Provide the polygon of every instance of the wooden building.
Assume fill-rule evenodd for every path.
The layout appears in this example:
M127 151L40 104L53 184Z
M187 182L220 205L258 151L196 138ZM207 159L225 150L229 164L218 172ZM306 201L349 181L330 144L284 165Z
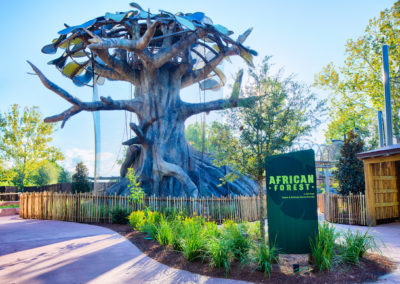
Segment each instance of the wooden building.
M366 196L367 218L368 224L375 225L379 223L394 221L399 220L399 205L400 159L400 144L397 144L361 153L356 156L363 161L364 167L366 190Z

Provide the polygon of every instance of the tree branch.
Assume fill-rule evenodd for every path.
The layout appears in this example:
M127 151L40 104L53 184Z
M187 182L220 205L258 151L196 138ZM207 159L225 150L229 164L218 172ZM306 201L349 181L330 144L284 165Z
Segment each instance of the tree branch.
M237 54L235 48L231 48L224 52L222 51L209 62L202 68L198 70L192 71L194 70L189 70L187 74L186 74L182 77L181 88L184 88L189 86L195 83L205 79L223 60L226 56Z
M101 38L101 42L98 41L98 39L88 39L91 43L88 47L91 49L106 49L115 48L124 49L128 51L139 52L145 49L150 42L155 32L156 28L159 23L158 21L154 21L152 24L148 23L147 25L148 27L146 31L143 36L136 40L135 39L113 38Z
M99 49L92 49L99 57L104 63L106 63L108 68L113 69L120 75L120 79L130 82L135 85L139 84L138 83L139 74L135 73L137 72L136 70L131 68L126 61L120 60L114 56L110 55L107 50ZM96 65L100 66L96 62L95 66ZM100 67L101 69L101 64Z
M262 97L233 98L232 97L228 99L224 99L216 100L204 103L191 103L181 102L181 116L184 120L193 115L200 114L198 113L208 112L216 110L221 110L233 108L238 107L251 107L254 103L256 101Z
M184 35L179 41L167 48L164 48L159 51L153 58L152 67L154 68L158 68L162 66L166 63L172 58L176 56L184 50L190 47L190 45L191 45L197 41L197 39L203 37L205 33L205 31L200 29L188 36Z
M199 191L197 187L191 179L185 172L181 167L175 164L167 162L163 159L157 154L156 155L156 161L153 165L153 169L158 172L159 172L164 176L170 176L175 178L180 181L180 182L190 197L197 197L199 193Z
M141 100L137 99L131 100L114 100L110 97L100 97L101 101L91 102L83 102L77 98L71 95L66 91L55 84L46 78L42 72L34 65L28 61L28 62L34 71L39 77L45 87L54 92L64 99L74 105L65 111L57 115L46 118L44 122L52 122L63 121L62 126L63 127L68 119L72 116L82 111L89 111L112 110L125 110L134 112L140 116L140 108L142 104Z

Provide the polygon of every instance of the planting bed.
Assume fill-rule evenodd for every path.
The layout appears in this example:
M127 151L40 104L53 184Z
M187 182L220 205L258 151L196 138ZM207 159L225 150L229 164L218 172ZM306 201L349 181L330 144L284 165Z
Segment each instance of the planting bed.
M270 278L266 278L263 272L255 270L255 267L247 266L242 266L237 262L232 262L230 272L227 278L260 283L359 283L367 281L374 281L380 276L389 273L395 269L396 265L384 256L378 254L370 253L360 260L360 264L351 266L340 264L335 265L331 271L319 273L313 272L306 255L280 255L280 265L275 264L271 273ZM184 257L182 253L175 251L169 247L165 248L156 241L146 238L146 234L138 231L133 231L129 225L104 224L96 224L98 225L109 228L124 236L146 254L150 257L158 261L171 267L188 271L212 277L216 277L225 278L225 270L221 268L210 268L209 263L198 260L190 262ZM295 275L291 266L296 263L300 264L300 272Z

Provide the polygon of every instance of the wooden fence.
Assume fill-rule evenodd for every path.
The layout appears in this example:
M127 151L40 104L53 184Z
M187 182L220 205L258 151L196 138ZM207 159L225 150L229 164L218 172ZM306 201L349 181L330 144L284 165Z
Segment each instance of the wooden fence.
M179 212L184 212L189 216L200 215L212 221L221 222L225 219L230 219L240 221L254 221L258 219L260 213L258 196L241 196L202 198L170 197L158 197L152 196L144 198L141 204L130 202L129 197L125 196L96 195L89 193L72 194L68 193L38 192L40 193L24 193L20 195L20 217L30 219L44 219L70 221L88 223L111 223L111 211L117 207L126 209L129 213L147 207L153 210L166 212L167 211L175 210ZM264 198L264 203L266 206L266 201Z
M324 196L324 216L326 221L334 223L350 224L355 225L370 225L367 221L367 217L366 202L365 195L361 194L344 196L342 195L326 193Z
M9 193L0 193L0 201L18 201L19 199L19 193L7 192Z

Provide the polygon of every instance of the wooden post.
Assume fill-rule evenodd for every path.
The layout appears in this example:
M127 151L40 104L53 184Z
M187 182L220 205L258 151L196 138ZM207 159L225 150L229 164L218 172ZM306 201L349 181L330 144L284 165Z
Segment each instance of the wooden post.
M375 201L375 194L373 184L373 169L372 171L373 164L368 163L368 164L364 163L365 184L366 188L365 192L366 200L367 219L367 223L373 226L377 225L376 224L376 220Z

